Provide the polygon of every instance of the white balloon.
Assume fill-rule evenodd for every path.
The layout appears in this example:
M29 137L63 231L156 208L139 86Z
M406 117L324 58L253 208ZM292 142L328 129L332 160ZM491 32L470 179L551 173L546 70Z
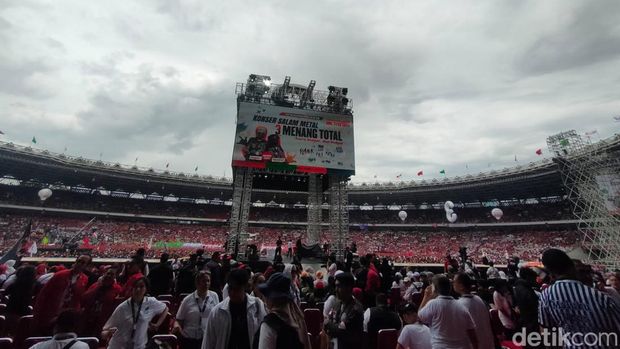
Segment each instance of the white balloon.
M453 207L454 209L454 204L453 202L448 200L444 204L444 209L446 214L446 218L450 223L454 223L457 219L457 215L458 214L454 213Z
M52 190L48 188L44 188L44 189L39 190L38 195L41 201L45 201L47 199L52 196Z
M446 201L444 205L445 210L448 211L446 210L450 209L454 208L454 203L451 201Z
M448 221L451 223L452 223L456 222L458 217L456 213L452 213L451 215L447 217Z
M401 220L402 221L404 222L406 220L407 216L407 212L405 211L400 211L398 214L398 216Z
M493 208L491 212L492 216L497 220L499 220L501 219L503 215L503 211L501 209L497 208Z

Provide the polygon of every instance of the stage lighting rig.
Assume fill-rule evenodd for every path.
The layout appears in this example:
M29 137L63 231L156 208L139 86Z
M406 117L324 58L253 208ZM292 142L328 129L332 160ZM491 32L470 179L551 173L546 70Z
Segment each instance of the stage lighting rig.
M247 82L245 92L246 96L257 97L263 97L269 92L271 85L271 80L270 76L254 74L250 74Z
M347 106L349 101L346 96L348 92L348 88L344 87L329 86L328 89L329 93L327 99L327 104L334 110L338 112L342 112Z

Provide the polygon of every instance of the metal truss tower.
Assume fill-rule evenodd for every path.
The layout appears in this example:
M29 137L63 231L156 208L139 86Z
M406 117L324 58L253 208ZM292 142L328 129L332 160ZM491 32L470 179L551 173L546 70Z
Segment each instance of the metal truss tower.
M330 202L329 213L329 224L331 235L331 251L335 253L337 260L343 260L345 256L345 249L349 240L349 233L348 200L348 195L347 186L348 178L340 176L333 175L329 177L329 198Z
M582 245L588 256L588 263L601 265L611 269L620 268L620 219L612 213L606 202L607 195L620 195L620 153L605 146L604 141L594 144L587 143L573 130L548 137L547 142L549 149L554 155L554 160L558 165L561 172L563 183L567 191L567 197L573 205L573 214L579 220L578 229L583 235Z
M307 244L310 245L318 244L320 239L321 224L322 218L322 211L321 207L322 203L322 180L315 174L309 174L308 179L308 200L307 215L308 219L307 228Z
M227 253L232 254L237 254L237 258L244 253L247 245L247 240L249 236L248 227L249 214L251 203L253 176L251 168L234 168L233 194L231 214L229 222L230 228L227 245Z

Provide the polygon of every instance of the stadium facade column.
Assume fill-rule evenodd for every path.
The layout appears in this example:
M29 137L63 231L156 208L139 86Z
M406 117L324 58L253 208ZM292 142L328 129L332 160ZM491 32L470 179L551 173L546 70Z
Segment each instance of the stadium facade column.
M613 198L620 190L618 183L620 179L620 152L602 144L590 144L584 141L576 131L571 130L548 137L547 142L549 149L554 156L553 161L558 165L566 191L567 197L573 205L573 215L579 220L578 229L583 235L582 247L588 255L588 263L602 265L611 270L620 268L620 220L610 208L605 201Z
M348 177L333 175L329 175L329 198L330 202L329 211L329 225L331 236L331 252L335 253L338 260L344 260L346 247L349 239L348 195L347 185L348 181Z
M322 218L322 211L321 207L322 203L322 182L317 174L308 174L308 198L307 215L308 219L307 226L307 245L313 245L318 244L320 239L321 224Z
M253 182L253 170L249 168L234 167L233 186L233 193L231 215L229 220L230 228L227 244L227 253L232 254L236 254L238 259L243 256L246 248L249 235L248 228L249 213L251 205L251 198Z

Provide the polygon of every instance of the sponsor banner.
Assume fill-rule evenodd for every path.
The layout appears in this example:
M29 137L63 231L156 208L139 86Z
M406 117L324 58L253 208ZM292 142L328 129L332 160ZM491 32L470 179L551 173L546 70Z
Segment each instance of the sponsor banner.
M278 169L293 170L304 173L329 173L333 170L340 173L354 174L355 169L353 116L334 114L310 110L290 108L285 107L244 102L240 102L238 110L237 123L233 153L232 165L238 167L247 167L263 169Z

